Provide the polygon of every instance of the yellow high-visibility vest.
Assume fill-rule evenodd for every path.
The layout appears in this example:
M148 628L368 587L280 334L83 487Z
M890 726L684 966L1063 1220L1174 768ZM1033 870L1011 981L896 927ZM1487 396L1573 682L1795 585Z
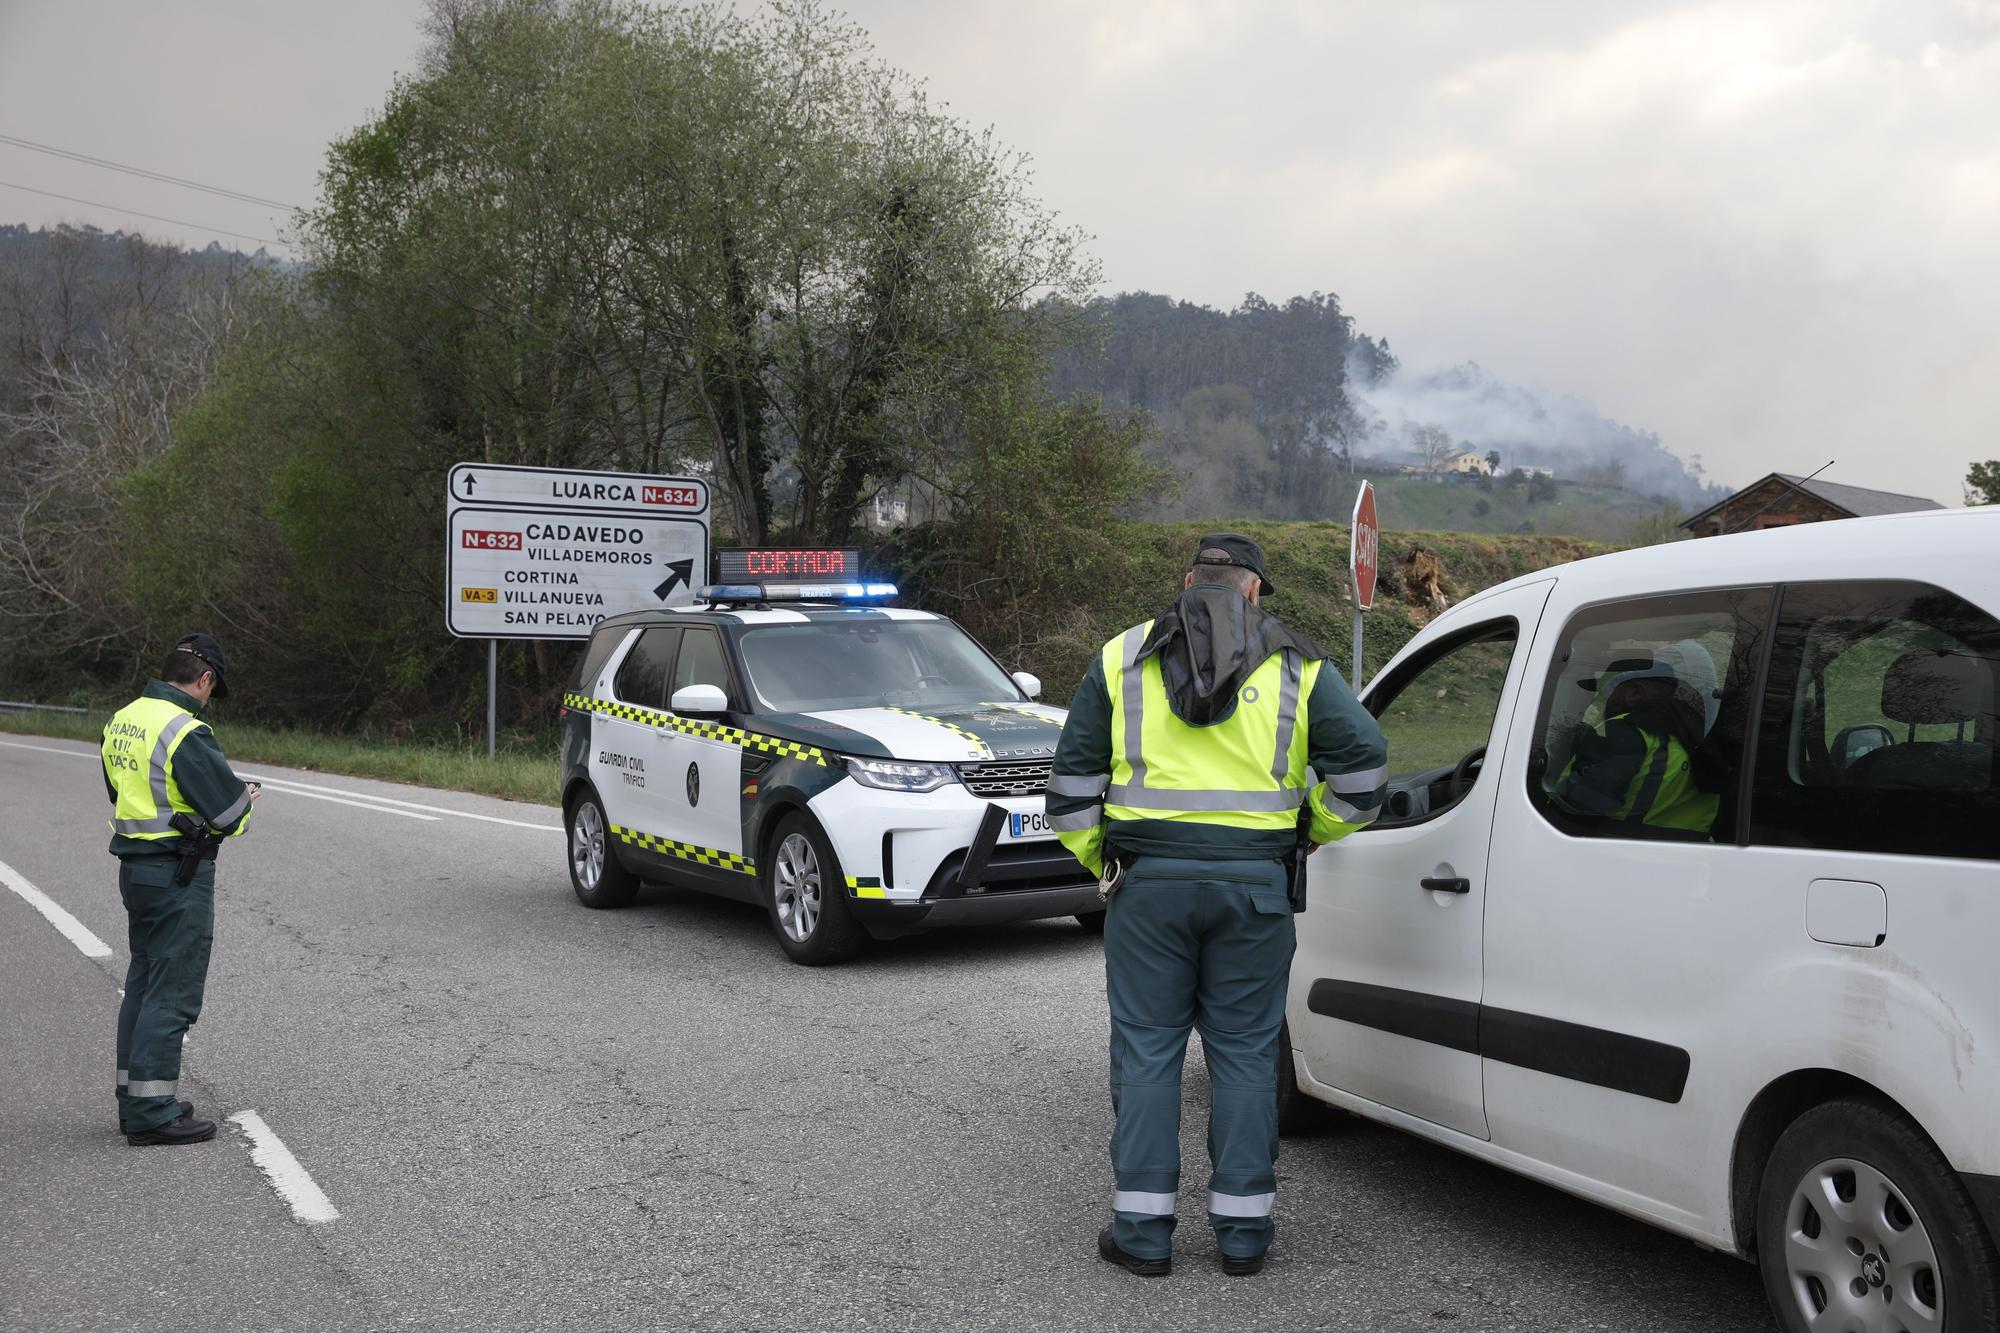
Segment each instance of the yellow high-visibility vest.
M1181 721L1172 711L1158 655L1136 658L1152 626L1148 621L1104 646L1102 662L1111 704L1111 771L1103 812L1105 821L1162 820L1253 830L1289 830L1296 826L1299 808L1308 800L1307 729L1299 725L1301 702L1312 690L1322 664L1288 650L1275 653L1251 673L1240 689L1235 710L1223 722L1197 728Z
M176 811L200 815L184 798L172 774L173 757L182 742L199 723L195 715L167 700L142 697L123 708L105 727L102 749L103 762L117 796L110 824L114 833L127 838L158 841L178 837L169 822Z

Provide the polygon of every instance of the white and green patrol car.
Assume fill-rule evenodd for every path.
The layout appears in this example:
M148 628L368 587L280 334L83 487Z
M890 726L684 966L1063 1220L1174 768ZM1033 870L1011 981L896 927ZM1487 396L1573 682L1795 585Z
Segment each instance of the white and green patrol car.
M1103 928L1095 882L1052 836L1042 800L1065 710L1034 703L1040 683L1025 673L1010 675L954 621L926 612L864 603L894 589L854 587L710 587L705 604L610 617L594 632L564 699L563 800L572 883L578 899L594 909L628 905L642 880L666 881L764 905L785 953L800 964L832 963L852 955L870 937L887 938L939 926L1076 915L1087 929Z

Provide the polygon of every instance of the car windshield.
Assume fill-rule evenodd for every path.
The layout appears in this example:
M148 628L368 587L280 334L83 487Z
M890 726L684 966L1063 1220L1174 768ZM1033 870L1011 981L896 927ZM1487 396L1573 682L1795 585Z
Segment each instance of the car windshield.
M779 712L809 712L884 706L910 708L1017 701L1024 697L1010 678L957 625L941 620L918 621L859 618L748 627L738 644L753 695L760 709Z

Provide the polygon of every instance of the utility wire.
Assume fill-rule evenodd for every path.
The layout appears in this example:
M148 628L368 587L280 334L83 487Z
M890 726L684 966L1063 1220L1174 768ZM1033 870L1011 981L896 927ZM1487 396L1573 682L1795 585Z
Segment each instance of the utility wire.
M289 249L288 243L264 237L227 230L189 221L171 218L39 189L1 180L0 186L85 206L104 209L202 231Z
M230 199L298 212L294 205L253 195L119 163L1 133L0 142L57 157L195 190Z

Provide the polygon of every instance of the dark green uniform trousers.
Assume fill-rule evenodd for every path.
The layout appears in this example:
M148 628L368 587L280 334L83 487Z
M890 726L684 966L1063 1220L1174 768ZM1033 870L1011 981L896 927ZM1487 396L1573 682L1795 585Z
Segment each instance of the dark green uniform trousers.
M214 862L202 861L189 885L174 886L175 857L139 856L120 859L119 888L128 916L129 965L117 1028L118 1104L121 1125L128 1134L154 1129L176 1119L183 1036L201 1012L212 943L214 911Z
M1110 1083L1116 1122L1110 1145L1115 1177L1115 1238L1126 1252L1146 1259L1169 1255L1180 1169L1181 1076L1190 1028L1201 1032L1211 1082L1209 1219L1223 1254L1259 1255L1271 1244L1277 1150L1276 1063L1295 934L1282 867L1274 861L1225 862L1143 857L1131 862L1124 886L1111 900L1104 941L1111 1024Z

